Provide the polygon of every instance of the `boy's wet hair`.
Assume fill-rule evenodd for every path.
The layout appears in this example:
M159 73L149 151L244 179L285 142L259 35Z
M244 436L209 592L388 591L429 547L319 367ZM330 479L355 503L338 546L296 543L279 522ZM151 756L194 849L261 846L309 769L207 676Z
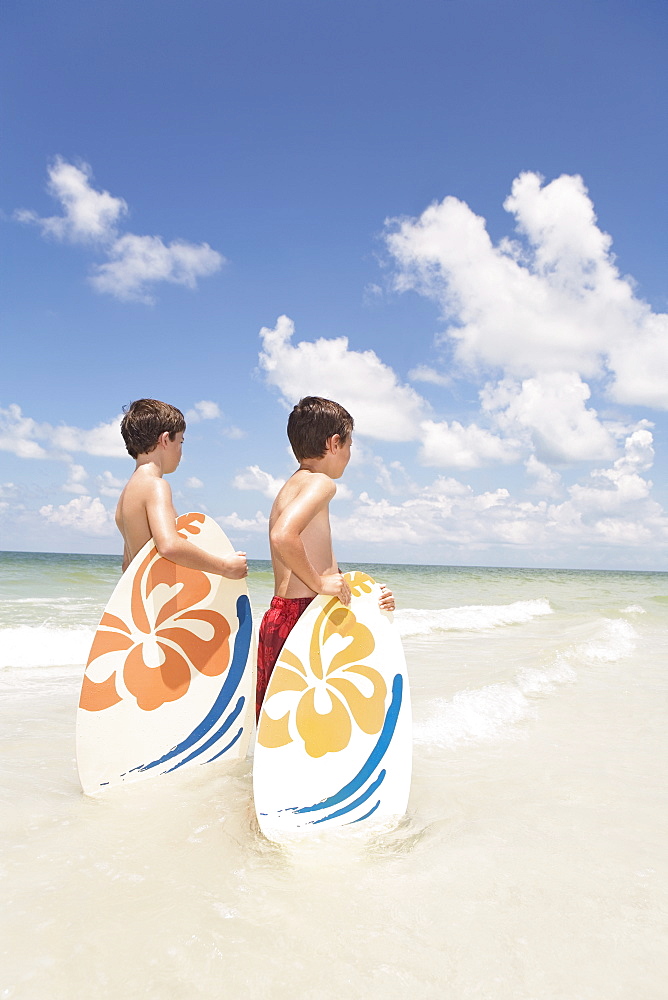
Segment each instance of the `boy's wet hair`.
M337 434L344 443L353 430L354 422L350 414L338 403L321 397L308 396L302 398L292 411L288 419L287 432L293 452L298 461L310 458L320 458L325 454L327 440Z
M169 432L170 440L174 440L176 433L185 431L186 425L185 418L179 409L169 404L153 399L140 399L123 408L124 416L121 423L121 432L128 452L134 460L140 455L151 451L156 447L161 434Z

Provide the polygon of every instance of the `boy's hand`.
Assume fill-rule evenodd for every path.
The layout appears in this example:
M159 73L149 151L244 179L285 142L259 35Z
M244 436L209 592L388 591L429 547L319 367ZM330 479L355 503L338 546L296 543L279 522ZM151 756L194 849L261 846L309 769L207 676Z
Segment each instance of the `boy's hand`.
M321 585L319 593L326 596L332 596L336 597L345 605L350 605L351 593L347 582L341 573L335 573L330 575L324 575L320 577Z
M227 578L237 580L245 578L248 573L247 561L245 552L237 551L235 554L222 558L223 567L221 571L221 575Z
M381 611L386 611L391 612L395 610L395 602L393 594L386 586L385 584L380 584L381 590L381 595L379 601L379 607Z

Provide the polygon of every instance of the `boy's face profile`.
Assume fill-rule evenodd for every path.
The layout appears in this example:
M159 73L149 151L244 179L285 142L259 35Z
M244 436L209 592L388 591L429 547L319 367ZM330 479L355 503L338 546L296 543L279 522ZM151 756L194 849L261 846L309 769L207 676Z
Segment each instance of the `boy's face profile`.
M352 443L352 434L349 434L343 442L339 435L335 435L327 442L336 461L333 470L332 478L337 479L341 477L350 460Z
M184 437L184 432L176 432L173 440L169 437L169 432L164 432L160 438L159 445L165 449L165 461L163 471L168 474L176 470L180 462L182 455L182 449Z

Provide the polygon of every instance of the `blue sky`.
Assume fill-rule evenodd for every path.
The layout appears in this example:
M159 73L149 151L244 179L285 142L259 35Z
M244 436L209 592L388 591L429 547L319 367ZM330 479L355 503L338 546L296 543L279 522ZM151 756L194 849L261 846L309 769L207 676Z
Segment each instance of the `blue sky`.
M668 297L666 291L666 6L660 2L476 0L241 3L7 0L2 54L4 155L1 212L6 265L2 308L5 345L0 377L0 548L43 551L118 552L112 515L118 490L133 469L115 428L123 405L143 395L166 399L190 414L183 463L171 480L179 511L201 508L218 518L234 543L256 558L267 556L266 520L274 490L294 469L284 432L288 408L304 393L339 399L356 417L354 455L332 510L337 553L345 561L665 569L668 544Z

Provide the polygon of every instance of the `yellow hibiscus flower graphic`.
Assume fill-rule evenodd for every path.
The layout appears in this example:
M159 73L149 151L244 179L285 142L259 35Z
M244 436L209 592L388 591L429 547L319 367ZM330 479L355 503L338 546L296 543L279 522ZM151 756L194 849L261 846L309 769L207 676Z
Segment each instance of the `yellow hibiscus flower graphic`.
M261 718L258 740L263 747L276 748L293 742L292 732L296 730L303 741L307 753L314 758L345 749L349 744L355 725L365 733L375 736L382 728L385 712L386 685L381 673L360 661L367 659L376 647L371 631L349 609L333 598L320 612L314 624L309 645L309 656L303 660L284 648L272 675L271 690ZM352 593L370 592L369 578L357 573L350 580Z

